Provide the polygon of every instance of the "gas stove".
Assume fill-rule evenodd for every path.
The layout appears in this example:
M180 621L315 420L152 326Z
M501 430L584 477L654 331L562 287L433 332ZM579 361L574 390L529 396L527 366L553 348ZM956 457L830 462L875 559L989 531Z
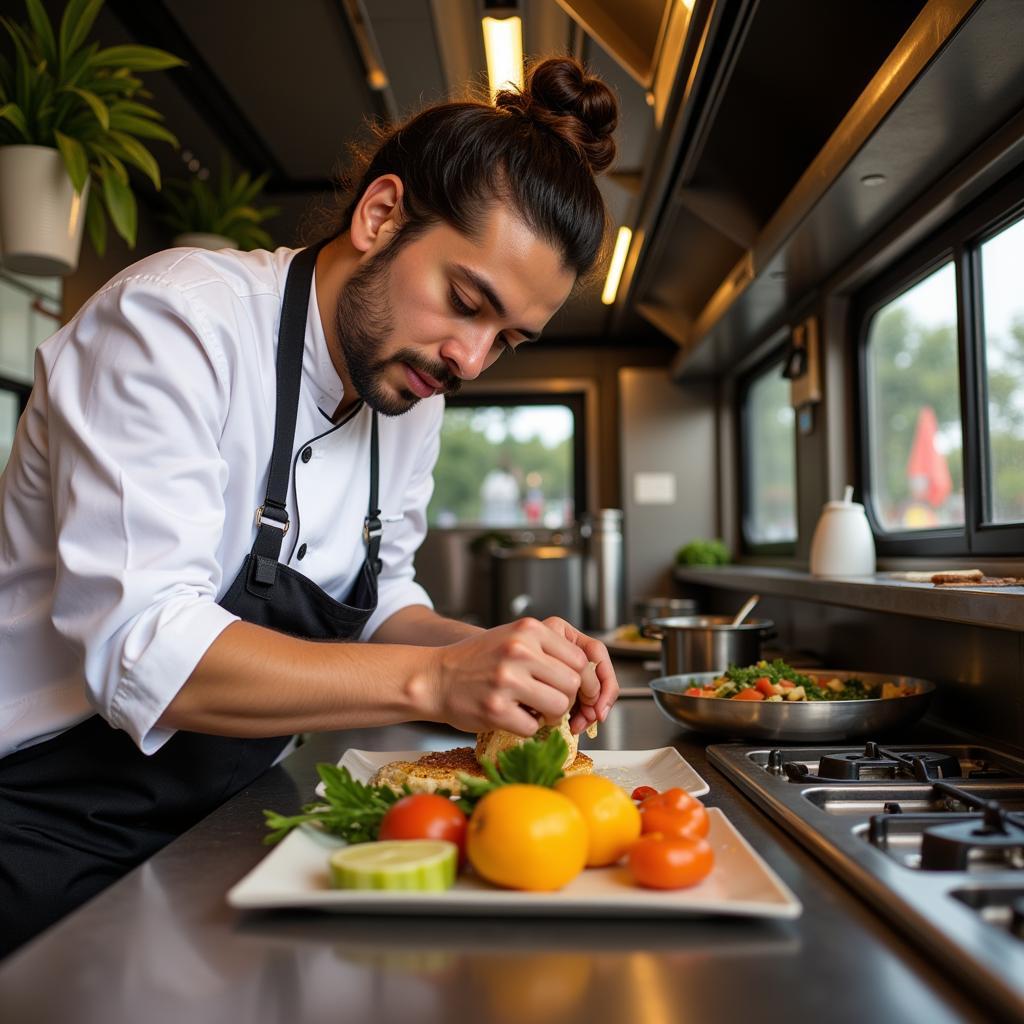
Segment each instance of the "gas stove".
M1024 758L986 747L969 745L903 746L869 742L863 747L835 746L773 748L724 743L707 748L711 761L845 880L873 902L875 907L958 974L993 1010L1014 1020L1024 1019Z

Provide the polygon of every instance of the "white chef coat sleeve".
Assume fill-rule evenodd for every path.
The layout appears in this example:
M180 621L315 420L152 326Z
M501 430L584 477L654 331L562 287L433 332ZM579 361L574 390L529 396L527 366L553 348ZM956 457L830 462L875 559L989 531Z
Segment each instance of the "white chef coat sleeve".
M440 448L440 436L444 410L444 399L438 398L427 403L432 407L432 416L427 422L416 458L416 462L398 510L404 516L400 521L384 523L380 553L384 566L378 580L378 606L364 628L361 639L368 640L385 620L404 607L418 605L434 608L424 588L415 581L414 557L427 532L427 509L434 487L433 472ZM381 494L382 515L389 516L393 514L390 495Z
M92 299L70 324L49 370L48 389L50 459L55 510L57 567L52 613L54 626L82 657L89 700L112 725L126 731L146 754L155 752L174 732L155 725L211 643L236 618L215 602L223 573L215 558L224 523L223 493L228 469L217 448L230 396L226 358L205 315L192 308L182 291L157 275L142 275L117 281Z

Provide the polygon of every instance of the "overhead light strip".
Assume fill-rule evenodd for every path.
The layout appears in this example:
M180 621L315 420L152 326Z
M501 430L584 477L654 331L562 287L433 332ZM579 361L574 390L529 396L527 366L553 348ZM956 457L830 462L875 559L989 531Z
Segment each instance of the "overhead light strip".
M625 226L620 226L618 233L601 299L602 303L609 305L614 304L632 237L632 229Z
M500 18L484 16L482 23L491 102L495 102L498 91L513 86L521 90L524 85L522 27L522 19L518 16Z

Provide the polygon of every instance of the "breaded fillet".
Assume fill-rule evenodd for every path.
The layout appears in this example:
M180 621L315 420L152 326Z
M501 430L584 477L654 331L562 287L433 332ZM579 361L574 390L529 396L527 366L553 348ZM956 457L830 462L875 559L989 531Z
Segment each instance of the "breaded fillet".
M494 760L501 751L521 746L524 741L521 736L502 730L478 733L475 753L478 760ZM551 732L560 732L567 745L567 755L562 767L567 774L570 766L574 764L577 755L579 738L571 732L569 725L569 713L567 712L556 726L541 725L533 737L537 742L544 742Z
M449 750L429 752L415 761L395 761L380 767L370 780L370 785L386 785L400 793L406 785L414 793L432 793L439 789L447 789L453 795L459 795L463 788L459 778L461 774L483 778L485 774L471 747L460 747ZM593 767L592 759L584 753L578 753L570 767L564 770L567 776L592 773Z

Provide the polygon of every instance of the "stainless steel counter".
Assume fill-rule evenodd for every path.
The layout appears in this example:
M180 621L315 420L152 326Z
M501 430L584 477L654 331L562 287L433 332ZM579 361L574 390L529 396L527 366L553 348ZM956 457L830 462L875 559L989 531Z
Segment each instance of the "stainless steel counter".
M316 760L335 759L348 747L392 749L454 745L458 735L436 727L408 726L320 735L130 875L0 964L0 1018L7 1024L138 1024L372 1021L376 1024L469 1021L517 1024L700 1021L732 1021L927 1022L931 1024L985 1020L957 994L954 984L895 934L728 783L704 758L704 744L661 718L649 699L622 699L595 745L632 750L674 744L712 786L706 802L722 809L802 900L805 914L794 923L745 920L673 920L424 919L289 913L244 914L227 907L224 892L264 856L262 807L288 811L310 798ZM634 685L645 677L638 667L624 665L619 680Z

